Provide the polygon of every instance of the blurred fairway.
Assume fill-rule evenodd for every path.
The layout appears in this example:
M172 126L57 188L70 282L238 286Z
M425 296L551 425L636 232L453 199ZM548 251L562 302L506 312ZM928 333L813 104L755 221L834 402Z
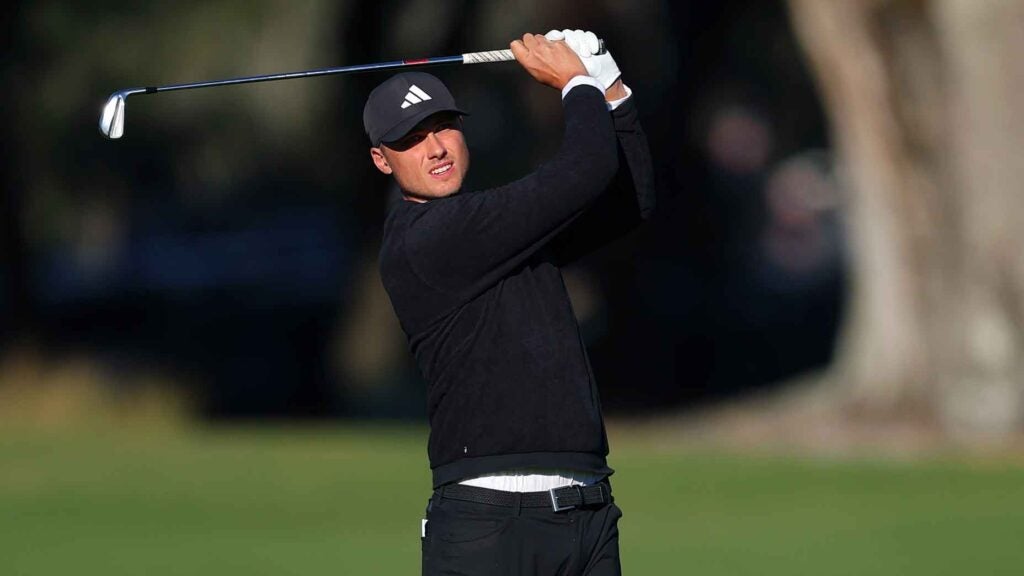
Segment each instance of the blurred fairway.
M5 575L262 575L419 574L419 522L429 491L424 428L348 425L322 428L226 427L174 430L90 428L46 432L23 427L0 427L0 574ZM947 575L1024 574L1024 467L1007 462L947 459L932 462L854 461L725 455L666 447L666 442L612 429L614 491L625 515L620 526L625 574Z

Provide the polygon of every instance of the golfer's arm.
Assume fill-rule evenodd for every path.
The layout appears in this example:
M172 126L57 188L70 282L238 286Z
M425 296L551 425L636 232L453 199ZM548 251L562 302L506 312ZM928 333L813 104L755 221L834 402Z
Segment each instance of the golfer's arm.
M630 201L632 209L624 215L628 219L648 219L655 209L656 197L653 163L646 134L639 120L639 114L634 99L630 97L612 112L613 121L618 145L619 169L612 182L610 192Z
M607 190L569 227L556 238L552 245L559 263L569 263L625 235L653 213L656 195L653 165L645 133L640 123L637 109L632 97L623 100L611 113L617 140L618 170Z

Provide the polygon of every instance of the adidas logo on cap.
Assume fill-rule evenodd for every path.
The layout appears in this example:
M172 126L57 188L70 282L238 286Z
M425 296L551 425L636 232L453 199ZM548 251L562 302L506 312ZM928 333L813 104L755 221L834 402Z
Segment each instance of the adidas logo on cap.
M405 98L401 106L402 109L405 109L412 105L419 103L426 100L431 100L431 97L424 91L415 85L411 85L408 92L405 96Z

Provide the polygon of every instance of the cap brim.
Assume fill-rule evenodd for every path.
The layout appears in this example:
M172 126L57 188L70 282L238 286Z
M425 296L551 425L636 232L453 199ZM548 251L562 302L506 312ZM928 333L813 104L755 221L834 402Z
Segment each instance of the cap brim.
M426 118L437 113L450 112L468 117L469 113L454 107L446 107L438 109L428 109L404 120L384 133L377 145L384 144L393 143L399 140L411 131L417 125Z

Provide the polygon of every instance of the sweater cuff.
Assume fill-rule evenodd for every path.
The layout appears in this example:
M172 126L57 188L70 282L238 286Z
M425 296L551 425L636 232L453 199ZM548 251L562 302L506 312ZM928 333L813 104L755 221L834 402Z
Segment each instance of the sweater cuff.
M569 80L561 91L563 100L574 87L582 85L587 85L595 87L604 94L605 90L598 80L590 76L578 75ZM620 105L632 96L632 91L627 85L623 84L626 94L623 98L605 103L609 111L615 110Z
M592 86L600 91L604 95L604 89L597 79L589 76L582 75L578 75L568 81L561 91L563 100L574 87L582 85L587 85Z

